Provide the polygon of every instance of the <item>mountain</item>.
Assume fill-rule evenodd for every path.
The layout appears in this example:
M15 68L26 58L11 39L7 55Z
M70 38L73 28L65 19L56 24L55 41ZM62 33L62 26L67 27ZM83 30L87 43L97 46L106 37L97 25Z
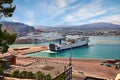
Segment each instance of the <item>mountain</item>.
M8 32L13 33L17 33L18 35L18 37L25 35L28 33L36 31L34 30L36 29L32 26L27 25L22 23L15 22L11 22L3 21L1 22L0 22L2 25L2 29L4 30L5 28Z
M99 23L95 23L83 25L78 26L79 28L84 29L98 30L115 30L120 29L120 25L110 23L100 22Z
M62 26L56 27L56 29L61 30L120 30L120 25L110 23L100 22L98 23L94 23L82 25L78 25L68 26L63 26L65 27Z
M49 30L53 31L51 30L56 31L62 31L77 30L92 30L90 31L99 30L120 30L120 25L110 23L100 22L99 23L95 23L80 25L73 25L65 26L67 25L59 26L51 26L53 27L50 26L37 26L37 29L39 27L40 29L44 31L45 30L51 31ZM4 21L0 22L3 26L2 29L6 29L10 32L13 33L17 33L18 35L18 37L26 35L26 34L31 32L35 32L37 30L32 26L31 26L21 23L15 22L11 22Z

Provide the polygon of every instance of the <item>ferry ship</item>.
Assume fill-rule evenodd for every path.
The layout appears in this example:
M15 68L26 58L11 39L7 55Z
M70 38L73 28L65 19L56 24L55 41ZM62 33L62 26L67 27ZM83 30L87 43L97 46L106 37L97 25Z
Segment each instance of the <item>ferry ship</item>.
M52 51L56 52L65 50L79 47L86 46L87 46L89 41L89 37L84 37L86 36L82 37L84 36L78 36L80 35L72 36L72 35L68 37L67 35L66 39L60 40L59 44L58 45L56 44L49 44L49 50Z

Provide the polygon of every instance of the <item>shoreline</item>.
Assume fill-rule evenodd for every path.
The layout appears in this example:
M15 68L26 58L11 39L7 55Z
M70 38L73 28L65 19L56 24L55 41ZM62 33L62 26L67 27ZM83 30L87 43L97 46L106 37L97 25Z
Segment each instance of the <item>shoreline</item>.
M61 57L41 57L41 56L39 56L37 57L37 56L26 56L27 54L23 54L25 57L34 57L34 58L48 58L48 59L54 58L54 59L69 59L70 58L64 57L64 58ZM72 59L83 59L84 60L85 59L85 60L87 59L87 60L92 60L93 59L93 60L120 60L120 59L111 59L110 58L108 59L108 58L106 59L105 58L72 58ZM30 53L31 55L32 53ZM40 51L41 52L41 51ZM28 54L29 54L29 53Z
M74 76L78 75L78 76L82 75L78 72L82 71L86 77L87 76L97 77L106 78L110 78L115 79L116 76L119 72L120 74L120 68L119 70L114 68L116 67L113 65L110 66L112 67L107 67L106 63L103 65L101 65L102 62L106 62L110 60L114 61L117 59L107 59L91 58L72 58L73 75ZM25 54L33 52L40 51L48 50L48 46L44 47L46 46L40 46L36 47L29 47L29 49L14 51L13 49L9 49L9 52L7 53L15 54L17 57L17 63L23 65L27 65L31 64L29 65L33 64L30 62L35 62L39 60L44 61L58 63L64 63L69 64L70 60L69 58L55 57L40 57L30 56L26 56ZM27 62L24 62L25 61Z
M110 66L112 67L109 67L106 65L110 59L72 59L72 66L73 72L73 76L75 76L79 77L84 74L86 76L96 77L101 78L107 79L108 78L115 79L116 75L120 72L120 69L115 69L115 66L113 65ZM24 57L23 59L27 60L26 61L30 59L38 61L37 60L48 62L50 63L53 62L59 64L57 63L64 64L62 63L69 64L70 61L69 58L53 58L39 57ZM104 63L102 62L107 62L103 65L100 64L102 63ZM83 74L78 73L80 72L83 72Z
M44 51L49 50L49 47L47 46L31 46L27 48L29 48L30 49L20 50L15 51L14 49L16 48L9 48L8 53L16 55L16 56L21 55L25 57L31 57L44 58L42 57L47 58L57 58L60 59L58 58L63 59L67 59L70 57L46 57L42 56L44 57L40 56L26 56L29 54L33 54L37 52L41 52ZM72 59L88 59L101 60L120 60L120 59L115 58L117 59L113 58L78 58L72 57ZM56 53L48 53L51 54L58 54ZM43 54L45 54L44 52Z

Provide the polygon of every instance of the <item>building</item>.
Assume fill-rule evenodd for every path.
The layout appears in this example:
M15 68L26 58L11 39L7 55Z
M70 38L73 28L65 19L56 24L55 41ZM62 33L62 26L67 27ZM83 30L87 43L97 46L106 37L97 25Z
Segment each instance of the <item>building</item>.
M11 55L11 54L6 53L4 54L0 54L0 63L3 68L5 68L5 69L10 67L10 65L15 65L16 63L16 56L15 55Z
M115 79L116 80L120 80L120 73L118 74L117 75Z

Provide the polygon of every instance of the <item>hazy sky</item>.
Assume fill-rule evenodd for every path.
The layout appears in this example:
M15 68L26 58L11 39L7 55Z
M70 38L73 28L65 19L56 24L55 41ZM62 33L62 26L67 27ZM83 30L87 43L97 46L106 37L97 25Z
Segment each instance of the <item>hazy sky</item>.
M62 25L78 25L90 23L101 22L107 22L120 24L120 0L14 0L14 4L16 5L16 9L13 16L10 18L2 18L2 20L12 21L17 22L21 22L30 25L43 25L47 26Z

